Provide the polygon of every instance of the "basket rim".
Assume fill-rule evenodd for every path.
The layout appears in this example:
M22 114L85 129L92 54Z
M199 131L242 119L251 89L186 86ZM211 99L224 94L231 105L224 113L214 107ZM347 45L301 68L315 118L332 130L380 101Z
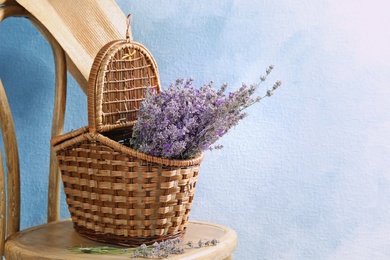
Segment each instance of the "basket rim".
M154 163L161 164L168 166L186 167L195 165L199 165L203 160L204 156L204 152L194 158L181 160L177 159L171 159L149 155L136 150L127 146L123 145L118 142L111 139L98 132L91 132L87 126L82 128L78 129L62 135L56 137L51 140L51 143L56 153L62 150L68 149L78 143L85 141L97 141L111 148L139 159Z

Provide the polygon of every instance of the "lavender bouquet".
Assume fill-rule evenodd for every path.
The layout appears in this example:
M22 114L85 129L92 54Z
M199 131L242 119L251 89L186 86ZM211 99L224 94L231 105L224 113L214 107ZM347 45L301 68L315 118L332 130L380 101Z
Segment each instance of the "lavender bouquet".
M198 89L193 86L193 79L184 80L180 79L159 94L148 90L145 98L140 107L138 114L137 122L134 126L130 146L134 149L150 155L171 159L188 159L196 157L204 151L210 149L221 148L221 146L213 144L241 120L247 116L244 110L255 103L260 102L263 98L271 96L281 84L280 80L276 82L271 89L266 91L264 96L253 97L260 84L265 81L273 68L272 64L267 68L265 76L260 77L260 83L249 86L244 83L237 91L226 93L227 84L222 85L218 90L214 89L211 82Z

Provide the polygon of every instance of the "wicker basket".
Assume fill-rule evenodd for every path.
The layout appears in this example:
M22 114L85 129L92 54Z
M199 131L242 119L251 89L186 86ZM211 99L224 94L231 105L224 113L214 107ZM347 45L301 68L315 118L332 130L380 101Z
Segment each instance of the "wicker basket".
M131 128L136 121L138 109L148 87L161 91L157 66L150 52L141 44L124 40L109 43L103 47L96 57L90 73L88 100L88 126L51 139L59 161L67 204L76 230L81 235L96 241L129 246L136 246L144 243L148 244L167 239L184 236L198 176L199 167L203 157L202 155L191 160L171 160L147 155L130 148L125 145L132 133Z

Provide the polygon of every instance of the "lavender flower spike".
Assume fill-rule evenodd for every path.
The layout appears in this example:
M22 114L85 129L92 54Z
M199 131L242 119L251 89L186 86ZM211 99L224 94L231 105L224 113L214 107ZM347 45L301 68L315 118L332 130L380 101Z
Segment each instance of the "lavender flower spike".
M218 140L247 115L243 110L269 96L281 85L281 81L276 82L271 89L266 91L265 95L253 97L259 86L273 70L272 65L267 68L265 76L260 77L260 83L249 86L245 84L235 91L225 94L227 84L222 85L217 91L212 87L213 81L199 88L194 87L192 78L187 80L179 79L159 94L155 92L148 91L144 100L139 108L137 122L134 126L130 146L135 149L147 154L170 159L187 159L196 157L206 150L213 148L214 143ZM215 149L222 148L218 144Z

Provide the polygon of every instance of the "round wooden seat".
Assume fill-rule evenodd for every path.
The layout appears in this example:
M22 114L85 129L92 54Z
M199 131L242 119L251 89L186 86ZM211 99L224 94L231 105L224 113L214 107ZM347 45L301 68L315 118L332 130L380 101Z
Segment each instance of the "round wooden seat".
M64 220L43 225L31 228L14 234L8 238L5 244L5 255L6 259L24 259L22 260L34 259L129 259L129 256L97 255L70 252L67 248L73 246L92 247L110 245L92 241L81 236L76 233L70 220ZM196 244L201 239L206 239L210 240L215 238L221 241L218 245L209 247L188 249L185 254L172 256L168 259L231 259L231 256L237 244L237 237L236 232L229 228L222 226L209 223L199 222L189 222L184 242L192 241Z

